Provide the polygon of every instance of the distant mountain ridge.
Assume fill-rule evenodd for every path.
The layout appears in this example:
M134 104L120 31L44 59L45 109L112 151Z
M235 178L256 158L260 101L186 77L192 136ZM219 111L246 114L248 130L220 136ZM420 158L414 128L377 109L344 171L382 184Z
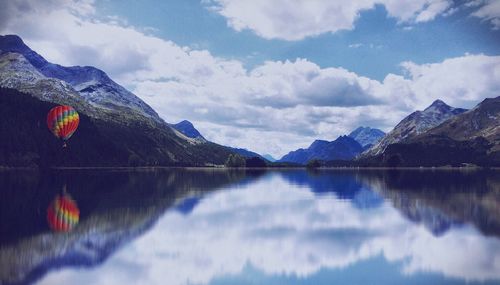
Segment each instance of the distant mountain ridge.
M206 141L206 140L201 134L194 126L191 122L187 120L184 120L176 124L171 124L172 127L180 132L190 138L204 140L202 141Z
M431 105L422 111L416 111L406 117L390 132L381 138L382 131L376 130L373 137L371 134L374 129L362 127L358 128L351 133L348 138L355 142L354 138L359 139L358 148L346 148L345 135L333 142L321 140L316 140L307 148L293 151L284 156L279 162L288 162L304 164L313 159L323 160L327 166L460 166L469 164L487 166L500 166L500 97L486 99L474 108L468 111L461 108L454 108L439 100L434 101ZM343 144L338 144L340 138L344 138ZM370 147L372 141L377 142ZM363 142L368 149L362 147ZM341 160L354 160L349 162Z
M269 154L264 154L263 157L269 161L272 162L278 161L271 155Z
M362 146L354 139L348 136L340 136L335 140L330 142L323 140L316 140L306 149L300 149L290 152L281 158L278 162L289 162L293 163L304 164L313 159L328 161L335 160L349 160L353 158L363 150Z
M360 146L366 147L374 144L378 142L385 134L384 132L380 130L375 128L365 127L358 127L358 128L351 132L348 136L352 138L362 145Z
M206 142L206 140L198 130L194 126L190 121L184 120L176 124L172 124L171 126L178 131L190 138L195 139L199 141ZM246 158L258 157L263 159L268 161L268 159L261 155L252 151L242 148L238 148L226 146L229 150L242 156Z
M255 152L242 148L228 147L230 150L246 158L251 158L256 157L260 158L264 160L268 160L263 156Z
M384 152L389 145L400 142L418 135L436 126L453 117L468 110L465 109L452 107L440 100L436 100L428 107L422 111L416 111L407 116L399 123L377 143L367 150L362 153L360 157L366 157L378 155Z

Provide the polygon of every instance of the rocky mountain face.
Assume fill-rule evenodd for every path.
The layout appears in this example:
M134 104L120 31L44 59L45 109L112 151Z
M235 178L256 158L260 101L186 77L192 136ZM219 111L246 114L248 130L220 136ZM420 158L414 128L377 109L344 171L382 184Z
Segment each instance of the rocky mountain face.
M466 109L451 107L442 101L440 100L436 100L428 107L422 111L416 111L405 118L390 132L385 135L380 141L364 152L360 157L368 157L382 154L389 145L404 141L423 133L428 130L436 126L453 117L466 111Z
M494 146L494 150L499 150L500 144L500 96L495 98L488 98L484 100L475 107L467 112L454 117L442 124L430 130L418 138L431 135L445 135L455 140L461 140L461 141L474 139L480 137L484 138Z
M471 164L487 166L500 166L500 97L486 99L469 111L456 116L448 120L436 127L403 142L390 145L387 148L379 158L382 161L395 166L401 165L414 166L431 166Z
M335 140L330 142L323 140L316 140L306 149L300 149L291 152L282 157L278 162L288 162L301 164L305 164L312 159L316 159L325 161L338 160L349 160L353 158L361 152L363 148L357 141L350 137L346 136L340 136Z
M2 142L0 165L15 166L124 166L169 165L203 165L223 164L231 152L225 147L210 142L193 139L174 129L160 118L146 103L111 80L103 71L90 67L64 67L50 63L26 46L18 36L1 36L0 41L0 97L3 111L0 115L0 136L11 138ZM81 119L79 128L70 141L70 153L64 161L57 157L60 142L55 139L46 128L44 121L47 113L56 104L72 105L79 113ZM34 144L39 141L45 144ZM24 132L16 131L22 128Z
M91 66L78 66L66 67L56 64L50 63L37 53L24 44L21 38L15 35L8 35L4 36L0 36L0 54L10 53L14 53L22 55L26 61L30 63L34 70L45 77L50 78L58 79L66 83L79 93L86 102L98 107L118 111L134 111L160 122L162 121L156 112L148 105L139 98L109 78L103 71Z
M367 127L358 127L358 128L351 132L348 136L352 138L358 142L359 143L365 148L370 147L370 146L375 144L379 141L384 137L385 133L379 129Z

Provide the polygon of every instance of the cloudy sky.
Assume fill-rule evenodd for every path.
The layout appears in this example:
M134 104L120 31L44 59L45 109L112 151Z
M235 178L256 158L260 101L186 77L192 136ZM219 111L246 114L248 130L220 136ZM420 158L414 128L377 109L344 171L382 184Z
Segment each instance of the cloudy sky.
M173 123L185 119L192 121L205 137L217 143L245 148L279 157L291 150L307 146L315 139L331 140L360 126L376 127L388 131L405 116L415 110L424 108L439 98L453 106L470 108L486 97L498 96L500 89L500 0L453 1L449 0L362 0L358 1L298 0L239 0L81 0L13 0L0 2L0 34L19 34L30 47L50 61L64 65L92 65L104 70L116 81L129 89L148 103L168 122Z

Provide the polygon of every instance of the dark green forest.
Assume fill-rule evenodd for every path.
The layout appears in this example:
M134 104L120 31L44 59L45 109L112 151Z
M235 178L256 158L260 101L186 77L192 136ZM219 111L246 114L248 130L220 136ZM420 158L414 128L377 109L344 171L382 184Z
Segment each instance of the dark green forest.
M67 149L62 147L63 143L51 134L46 125L46 116L49 110L57 104L42 101L13 89L0 88L0 166L17 167L54 167L69 166L74 167L97 166L201 166L213 164L224 164L231 152L227 148L211 143L185 146L179 143L172 138L171 132L138 122L131 122L126 126L115 122L96 119L90 117L80 112L80 123L77 130L69 141Z

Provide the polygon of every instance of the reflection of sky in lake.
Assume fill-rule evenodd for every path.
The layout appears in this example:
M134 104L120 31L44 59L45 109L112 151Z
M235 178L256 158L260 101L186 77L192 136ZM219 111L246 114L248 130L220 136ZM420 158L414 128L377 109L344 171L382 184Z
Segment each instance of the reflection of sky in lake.
M160 218L152 229L119 250L101 265L93 268L68 268L48 273L38 284L282 284L320 284L334 281L350 284L356 283L439 284L479 281L498 281L500 277L500 239L492 237L485 237L470 225L451 228L437 237L423 225L407 220L389 201L379 200L362 189L361 195L368 195L368 200L378 200L374 207L360 207L359 201L340 199L333 193L315 194L307 185L292 183L279 173L271 173L252 183L242 184L209 194L199 201L191 201L186 206L168 211Z

